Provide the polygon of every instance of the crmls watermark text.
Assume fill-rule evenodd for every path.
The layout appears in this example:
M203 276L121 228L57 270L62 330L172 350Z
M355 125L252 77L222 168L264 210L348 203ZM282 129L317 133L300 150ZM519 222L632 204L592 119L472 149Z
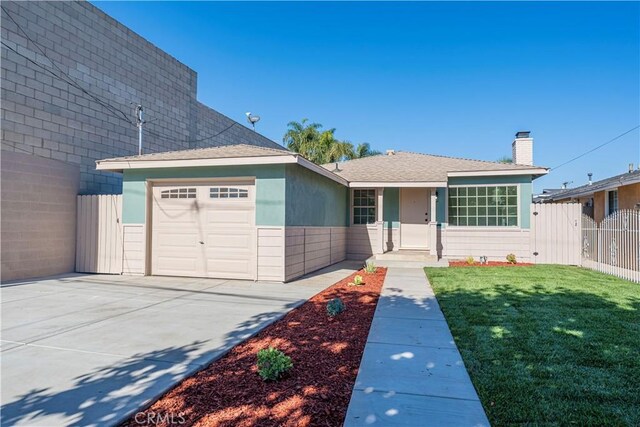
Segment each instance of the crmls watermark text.
M138 412L134 417L135 424L144 425L180 425L185 424L186 420L182 413L175 414L173 413L166 413L144 412Z

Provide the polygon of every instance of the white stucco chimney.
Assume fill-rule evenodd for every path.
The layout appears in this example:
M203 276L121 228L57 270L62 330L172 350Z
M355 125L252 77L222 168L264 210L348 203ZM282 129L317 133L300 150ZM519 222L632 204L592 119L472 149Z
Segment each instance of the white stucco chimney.
M525 165L533 165L533 138L530 137L530 131L520 131L516 133L516 136L512 144L512 160L514 164Z

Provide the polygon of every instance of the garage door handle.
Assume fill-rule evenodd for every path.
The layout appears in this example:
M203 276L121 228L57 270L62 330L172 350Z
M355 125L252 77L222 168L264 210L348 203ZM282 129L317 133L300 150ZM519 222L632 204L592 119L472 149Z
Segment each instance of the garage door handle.
M203 241L199 241L200 244L204 244L204 242Z

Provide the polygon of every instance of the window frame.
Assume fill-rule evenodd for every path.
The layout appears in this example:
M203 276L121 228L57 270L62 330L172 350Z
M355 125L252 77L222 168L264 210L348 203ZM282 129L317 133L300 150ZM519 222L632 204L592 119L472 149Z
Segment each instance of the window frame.
M183 186L181 187L169 188L164 190L160 190L160 198L163 199L197 199L197 187L187 186Z
M377 221L378 205L378 189L374 188L351 188L350 207L350 226L363 227L375 227ZM355 224L355 215L354 211L356 207L363 208L369 208L373 207L374 211L374 221L370 223L360 224ZM355 205L355 195L356 191L374 191L374 202L373 206L367 206Z
M613 214L619 210L619 195L618 188L613 188L615 189L606 190L605 193L605 214L604 216L605 218ZM611 212L610 199L609 200L610 196L611 193L615 193L615 197L616 209L615 211Z
M448 185L447 187L445 203L445 215L448 228L473 229L487 230L504 229L512 230L517 229L521 229L522 223L521 196L521 187L520 183L501 183L497 184L464 184ZM455 225L450 222L449 210L450 204L451 188L469 188L471 187L475 188L500 187L516 187L516 225Z
M231 185L213 185L209 187L208 196L210 197L208 198L216 201L223 200L244 200L249 199L249 189Z

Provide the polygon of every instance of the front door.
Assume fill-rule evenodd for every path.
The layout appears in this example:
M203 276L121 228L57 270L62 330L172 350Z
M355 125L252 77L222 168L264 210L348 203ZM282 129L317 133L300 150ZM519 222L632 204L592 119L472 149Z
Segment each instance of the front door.
M400 200L400 245L401 249L429 249L429 232L430 210L430 190L426 188L402 188Z

